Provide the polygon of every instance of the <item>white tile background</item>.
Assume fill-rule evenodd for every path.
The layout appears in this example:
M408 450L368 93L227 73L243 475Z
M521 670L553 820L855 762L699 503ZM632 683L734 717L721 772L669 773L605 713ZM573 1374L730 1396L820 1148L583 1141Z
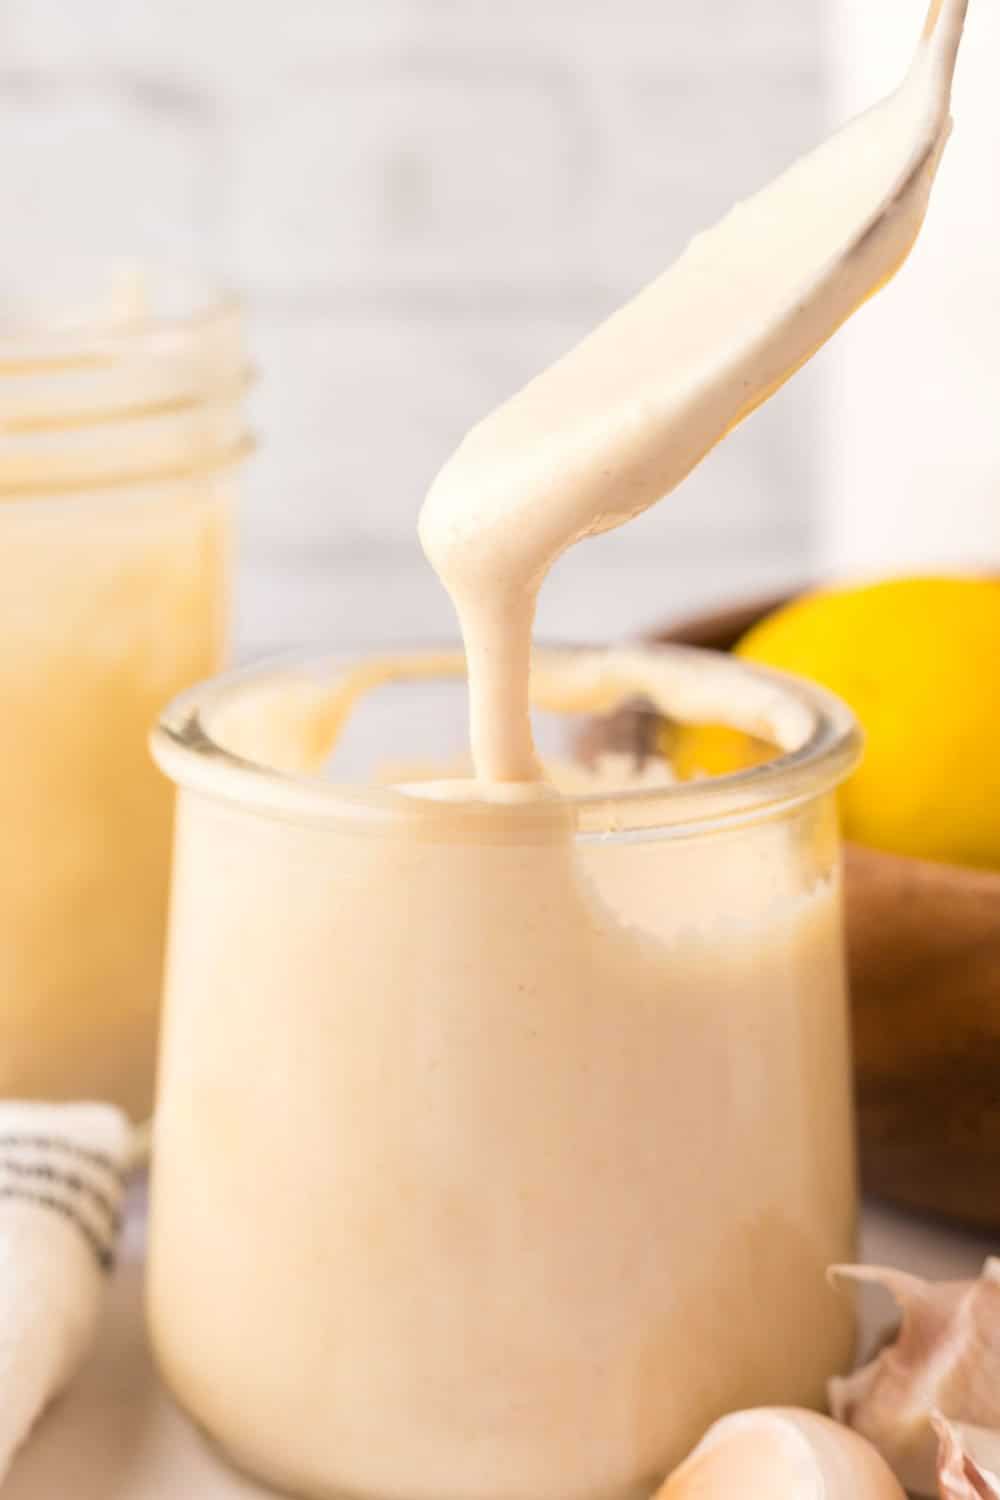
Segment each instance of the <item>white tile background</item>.
M31 258L54 243L78 253L143 254L209 266L247 291L253 352L262 374L253 409L262 446L246 475L238 638L245 651L313 638L405 637L451 633L450 612L416 550L414 521L426 484L466 427L586 330L674 255L691 233L817 138L826 125L822 0L252 0L0 0L0 103L5 259ZM733 437L667 505L625 531L588 544L560 565L543 598L540 625L545 634L594 638L709 599L799 576L809 565L822 428L822 370L808 372Z
M997 351L1000 346L1000 202L996 190L1000 142L1000 111L997 107L997 61L1000 56L1000 5L971 0L954 90L954 126L919 247L898 283L838 335L827 366L829 399L824 403L830 435L817 538L824 559L834 571L851 573L950 567L1000 568L1000 427L997 420ZM850 115L891 86L912 39L915 0L832 0L829 32L834 108L838 117Z

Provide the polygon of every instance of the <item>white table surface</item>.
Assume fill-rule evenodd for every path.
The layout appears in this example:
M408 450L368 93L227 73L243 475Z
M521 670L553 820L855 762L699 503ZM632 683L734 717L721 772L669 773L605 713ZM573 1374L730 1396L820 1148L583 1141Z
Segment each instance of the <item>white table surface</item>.
M110 1303L95 1353L72 1387L46 1414L16 1462L3 1490L3 1500L252 1500L275 1496L229 1470L169 1400L156 1378L144 1334L141 1304L143 1225L140 1211L132 1215L122 1258L110 1289ZM996 1243L901 1215L882 1206L869 1206L864 1217L862 1251L865 1260L896 1265L930 1277L949 1278L974 1274ZM863 1341L869 1341L887 1314L887 1303L866 1293L862 1311Z

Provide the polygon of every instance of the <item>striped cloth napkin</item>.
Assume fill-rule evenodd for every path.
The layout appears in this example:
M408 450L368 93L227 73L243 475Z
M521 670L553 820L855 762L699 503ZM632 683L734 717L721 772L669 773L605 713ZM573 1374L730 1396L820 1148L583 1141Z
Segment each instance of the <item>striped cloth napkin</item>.
M133 1132L124 1115L108 1105L0 1102L0 1482L5 1477L15 1452L50 1399L68 1383L90 1348L119 1239L124 1180L133 1155Z

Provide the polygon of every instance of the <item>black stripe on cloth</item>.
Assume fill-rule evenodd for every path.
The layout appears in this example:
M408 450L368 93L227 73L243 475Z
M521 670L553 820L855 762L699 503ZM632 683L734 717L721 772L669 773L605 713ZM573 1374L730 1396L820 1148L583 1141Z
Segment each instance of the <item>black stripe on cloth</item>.
M116 1236L121 1229L122 1219L117 1205L108 1193L78 1173L60 1168L44 1162L25 1162L15 1157L9 1157L0 1152L0 1175L6 1172L23 1180L34 1180L62 1187L86 1199L98 1209L106 1221L111 1232Z
M0 1200L26 1202L56 1213L72 1224L83 1238L94 1256L100 1270L104 1273L110 1273L115 1263L114 1251L70 1202L38 1190L16 1185L0 1186Z
M61 1137L11 1132L0 1134L0 1148L25 1149L59 1152L108 1171L119 1181L122 1177L122 1170L118 1163L106 1152L83 1146L76 1142Z

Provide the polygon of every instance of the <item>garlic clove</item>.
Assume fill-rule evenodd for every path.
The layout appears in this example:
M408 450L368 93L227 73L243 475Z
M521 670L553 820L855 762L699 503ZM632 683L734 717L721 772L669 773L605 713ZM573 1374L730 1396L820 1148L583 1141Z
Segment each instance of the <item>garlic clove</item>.
M692 1453L659 1490L656 1500L807 1500L905 1500L903 1492L887 1465L867 1442L831 1420L808 1411L779 1408L762 1408L732 1414L715 1423Z
M1000 1500L1000 1482L994 1469L983 1466L988 1457L984 1449L991 1451L1000 1459L1000 1433L949 1422L936 1412L930 1419L939 1441L938 1458L938 1479L940 1500Z
M990 1258L976 1281L932 1283L887 1267L834 1267L831 1278L883 1286L893 1295L902 1312L899 1332L867 1365L847 1378L831 1380L829 1394L831 1414L872 1441L906 1487L920 1496L937 1494L937 1440L931 1423L932 1413L987 1428L1000 1428L1000 1260Z

